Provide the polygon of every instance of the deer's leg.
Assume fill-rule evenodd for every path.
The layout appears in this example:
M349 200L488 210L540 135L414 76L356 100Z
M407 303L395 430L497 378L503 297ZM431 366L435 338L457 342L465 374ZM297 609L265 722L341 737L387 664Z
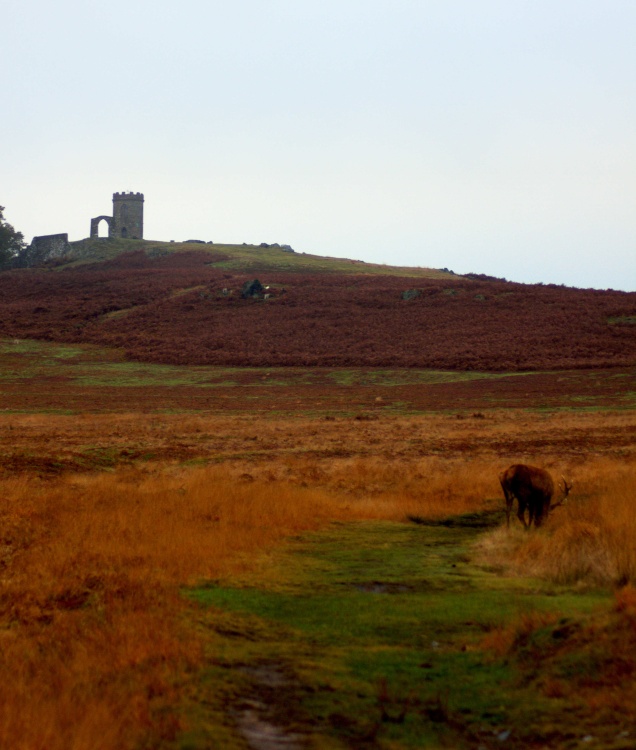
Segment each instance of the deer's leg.
M518 504L518 509L517 516L525 528L529 527L528 526L525 519L525 511L527 506L526 502L519 499ZM532 515L530 515L530 523L532 523Z
M547 503L539 501L537 505L535 517L535 527L540 527L544 519L544 510L545 512L545 517L547 517L549 505Z
M507 526L509 529L510 523L510 516L514 499L513 495L504 489L504 493L506 501L506 518Z
M546 506L544 498L540 497L534 499L531 504L531 513L534 520L534 524L535 528L540 527L544 519L544 511L546 510ZM532 519L531 522L532 525Z

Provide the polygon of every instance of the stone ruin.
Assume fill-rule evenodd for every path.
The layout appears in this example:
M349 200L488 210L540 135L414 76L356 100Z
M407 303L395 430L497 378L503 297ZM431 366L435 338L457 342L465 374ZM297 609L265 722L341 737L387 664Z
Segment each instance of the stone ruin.
M113 193L113 216L101 215L90 219L90 239L99 238L99 227L101 222L106 221L108 228L108 238L143 239L143 213L144 195L139 192L130 192ZM65 257L72 251L68 239L68 233L51 235L35 236L30 244L21 254L16 265L23 267L29 267ZM259 247L279 249L284 252L295 253L293 249L289 244L267 243L261 243ZM253 289L245 295L254 297L263 294L262 290ZM203 240L187 240L186 242L204 244Z
M143 239L143 209L144 197L142 193L124 192L113 194L113 217L103 215L91 219L90 232L90 238L98 238L99 226L101 221L106 221L108 228L108 238Z
M90 238L99 238L99 225L101 221L106 221L108 228L108 238L143 239L143 209L144 197L142 193L124 192L113 194L113 216L99 216L91 219L90 230ZM29 267L66 257L71 251L67 233L50 235L34 236L30 245L21 252L16 262L16 267Z
M38 236L34 237L30 245L21 252L16 265L28 267L38 265L48 261L59 259L67 255L71 248L68 239L68 233L61 233L52 235Z

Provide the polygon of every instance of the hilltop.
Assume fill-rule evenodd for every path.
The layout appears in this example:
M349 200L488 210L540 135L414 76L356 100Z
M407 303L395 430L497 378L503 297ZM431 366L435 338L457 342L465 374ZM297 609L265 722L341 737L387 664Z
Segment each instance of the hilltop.
M443 279L456 276L452 271L427 268L400 267L368 263L358 260L334 258L294 251L289 245L263 243L259 245L217 243L194 240L179 243L147 240L107 239L87 239L70 243L71 250L65 265L71 266L113 260L123 253L143 251L149 258L157 258L168 254L192 251L206 252L213 256L210 260L216 268L248 273L271 271L289 272L390 275Z
M410 367L487 371L623 367L636 365L636 293L587 290L461 277L444 270L392 267L298 253L275 246L232 245L96 239L71 244L71 255L52 265L0 273L0 293L3 299L0 335L63 342L100 344L123 349L130 359L175 364L212 364L238 366L321 366ZM261 284L244 297L244 287L256 278Z

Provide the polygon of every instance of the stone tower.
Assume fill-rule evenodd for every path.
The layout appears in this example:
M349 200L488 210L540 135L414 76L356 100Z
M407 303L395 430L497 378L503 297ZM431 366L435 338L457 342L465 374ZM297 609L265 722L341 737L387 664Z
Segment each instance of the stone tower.
M113 216L109 228L109 237L116 238L143 239L143 209L144 197L142 193L113 193Z

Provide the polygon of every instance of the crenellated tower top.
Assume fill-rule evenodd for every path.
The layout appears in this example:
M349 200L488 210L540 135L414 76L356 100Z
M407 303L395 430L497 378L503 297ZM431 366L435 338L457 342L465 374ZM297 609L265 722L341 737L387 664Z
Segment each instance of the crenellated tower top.
M124 192L118 193L113 193L113 201L125 200L130 201L143 201L144 197L143 193L139 192Z

